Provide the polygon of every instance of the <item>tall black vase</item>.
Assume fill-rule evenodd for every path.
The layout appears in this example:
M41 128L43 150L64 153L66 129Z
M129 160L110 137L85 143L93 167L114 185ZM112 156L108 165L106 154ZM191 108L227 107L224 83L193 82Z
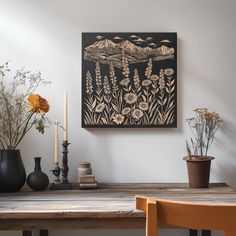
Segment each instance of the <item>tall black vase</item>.
M32 173L31 172L27 178L27 183L32 190L37 191L43 191L47 187L49 183L49 179L47 175L43 172L41 170L41 157L35 157L35 164L34 171Z
M24 184L26 179L26 174L24 166L21 157L20 150L0 150L0 192L15 192L20 191L20 190Z

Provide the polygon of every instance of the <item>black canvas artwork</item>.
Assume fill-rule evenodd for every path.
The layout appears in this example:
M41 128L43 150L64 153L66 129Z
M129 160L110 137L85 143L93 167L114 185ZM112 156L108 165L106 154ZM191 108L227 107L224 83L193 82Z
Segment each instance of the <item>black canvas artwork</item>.
M128 127L133 128L140 127L151 128L177 127L177 33L82 33L82 127L89 128L108 128L117 127L121 128Z

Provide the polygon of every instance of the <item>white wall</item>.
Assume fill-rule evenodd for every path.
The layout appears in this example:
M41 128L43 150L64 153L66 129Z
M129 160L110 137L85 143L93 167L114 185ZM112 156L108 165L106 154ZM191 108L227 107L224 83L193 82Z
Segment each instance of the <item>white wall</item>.
M69 95L69 138L71 143L70 148L70 181L76 181L78 162L84 160L92 162L97 179L102 182L187 182L185 162L181 159L185 154L185 139L188 133L184 119L192 115L192 109L203 106L220 113L224 119L224 123L211 150L216 159L213 163L211 181L220 181L235 185L236 175L236 151L235 147L236 127L235 121L236 115L236 109L235 90L236 86L235 67L236 49L235 45L236 39L235 23L236 19L236 1L230 0L225 1L221 0L178 0L161 1L157 0L95 0L39 0L0 0L0 62L10 59L13 68L25 66L31 70L41 70L45 79L52 81L52 85L38 91L50 101L51 109L50 118L62 121L63 115L63 95L65 88ZM173 31L178 33L178 129L128 129L116 130L94 129L86 130L81 128L81 35L82 31L109 32L163 32ZM34 131L25 139L21 146L22 155L28 173L33 169L33 156L43 156L42 169L48 173L53 166L53 127L42 136ZM83 236L94 235L110 235L111 231L79 231ZM144 235L144 231L114 231L113 235ZM50 235L63 235L63 232L52 231ZM8 232L0 235L10 235Z

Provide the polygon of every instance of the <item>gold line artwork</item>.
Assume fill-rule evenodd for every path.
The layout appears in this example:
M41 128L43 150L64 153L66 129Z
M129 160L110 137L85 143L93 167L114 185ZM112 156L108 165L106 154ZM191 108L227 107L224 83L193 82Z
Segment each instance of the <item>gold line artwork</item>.
M82 80L82 127L88 127L176 127L177 119L177 93L176 89L177 83L176 48L176 33L83 33L82 38L83 43L82 47L83 51Z

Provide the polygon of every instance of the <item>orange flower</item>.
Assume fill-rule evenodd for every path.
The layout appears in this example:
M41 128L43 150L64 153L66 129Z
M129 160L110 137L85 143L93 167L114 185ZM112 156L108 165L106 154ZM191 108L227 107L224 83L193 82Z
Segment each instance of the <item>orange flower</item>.
M34 113L39 113L43 114L48 112L50 107L49 106L48 101L44 98L37 94L31 94L28 98L28 103L29 111L36 112Z

